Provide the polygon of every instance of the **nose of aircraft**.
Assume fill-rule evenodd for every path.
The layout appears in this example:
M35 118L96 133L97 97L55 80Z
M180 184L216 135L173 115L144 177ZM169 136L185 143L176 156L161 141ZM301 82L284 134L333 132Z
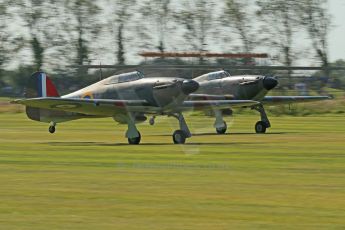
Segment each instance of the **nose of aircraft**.
M182 84L182 92L187 95L188 95L196 91L199 87L199 83L193 80L184 80Z
M274 88L278 85L278 81L275 78L271 77L265 77L263 81L263 85L266 90L270 90Z

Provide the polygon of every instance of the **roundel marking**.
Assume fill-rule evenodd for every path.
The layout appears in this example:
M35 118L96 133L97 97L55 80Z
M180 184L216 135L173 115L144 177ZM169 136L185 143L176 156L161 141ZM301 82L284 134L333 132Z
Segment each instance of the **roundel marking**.
M87 92L82 95L82 99L94 99L93 94L91 92Z
M69 109L81 107L81 105L76 103L71 103L73 104L60 104L52 105L51 108L65 109Z

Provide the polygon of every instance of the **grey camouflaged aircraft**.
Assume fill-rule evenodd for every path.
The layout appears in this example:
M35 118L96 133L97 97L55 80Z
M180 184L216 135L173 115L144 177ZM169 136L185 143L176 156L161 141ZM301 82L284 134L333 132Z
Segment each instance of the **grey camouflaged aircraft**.
M188 100L247 100L258 101L258 103L247 107L258 111L262 119L255 124L255 129L256 133L265 133L267 128L272 127L265 111L264 105L277 105L293 103L309 102L330 99L328 96L266 96L269 91L275 88L278 84L278 80L273 77L258 75L244 75L232 76L226 71L222 70L222 71L211 72L192 79L199 83L199 87L197 91L189 95ZM227 125L223 118L223 115L229 115L229 109L221 110L214 108L214 114L216 118L214 125L218 134L224 134L227 129Z
M192 136L183 116L183 111L194 110L218 110L227 109L231 107L244 107L257 105L257 101L247 100L186 100L188 95L196 91L199 87L199 83L193 80L189 80L178 78L168 78L164 77L156 78L145 78L143 74L139 71L112 76L80 90L61 97L50 79L45 73L40 71L33 74L29 79L25 95L26 99L17 99L11 103L21 104L26 106L26 113L29 118L36 121L50 123L49 132L54 134L56 124L82 118L93 118L112 117L116 122L129 125L126 134L129 144L139 144L141 140L141 136L135 124L146 120L146 115L153 116L161 115L172 116L178 119L180 128L173 133L173 140L175 144L183 144L187 138Z

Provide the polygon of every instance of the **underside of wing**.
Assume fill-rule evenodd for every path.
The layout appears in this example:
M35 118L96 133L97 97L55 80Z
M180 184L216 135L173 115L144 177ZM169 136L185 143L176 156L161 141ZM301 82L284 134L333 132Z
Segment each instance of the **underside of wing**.
M191 94L188 96L188 100L196 100L194 101L203 100L233 100L234 98L234 96L232 95L220 95L204 94Z
M41 98L19 99L11 102L19 105L20 104L34 108L46 109L50 110L70 112L89 115L104 116L113 116L117 114L124 114L129 111L138 112L144 112L156 109L149 105L146 101L142 100L123 100L93 99L76 99L56 98L48 97L46 98Z
M233 108L240 107L250 107L260 103L259 102L250 100L203 100L201 101L185 101L181 107L182 112L183 111L192 110L217 110Z
M330 97L326 96L267 96L262 100L262 104L269 105L278 105L282 104L299 103L310 102L326 100L332 99Z

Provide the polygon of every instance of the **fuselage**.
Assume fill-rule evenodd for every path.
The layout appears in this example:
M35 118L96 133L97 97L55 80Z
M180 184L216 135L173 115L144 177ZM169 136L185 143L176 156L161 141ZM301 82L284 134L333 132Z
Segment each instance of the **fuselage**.
M267 93L277 85L277 80L273 78L260 75L247 75L231 76L225 71L219 71L203 75L194 79L195 81L199 82L199 89L195 92L193 94L223 95L227 98L235 99L240 100L252 100L259 101L263 99Z
M125 100L144 100L152 106L163 107L165 108L174 106L183 102L189 94L195 91L199 87L198 83L192 80L187 80L179 78L144 78L143 74L137 71L135 72L112 76L87 87L62 97L63 98L100 99Z

